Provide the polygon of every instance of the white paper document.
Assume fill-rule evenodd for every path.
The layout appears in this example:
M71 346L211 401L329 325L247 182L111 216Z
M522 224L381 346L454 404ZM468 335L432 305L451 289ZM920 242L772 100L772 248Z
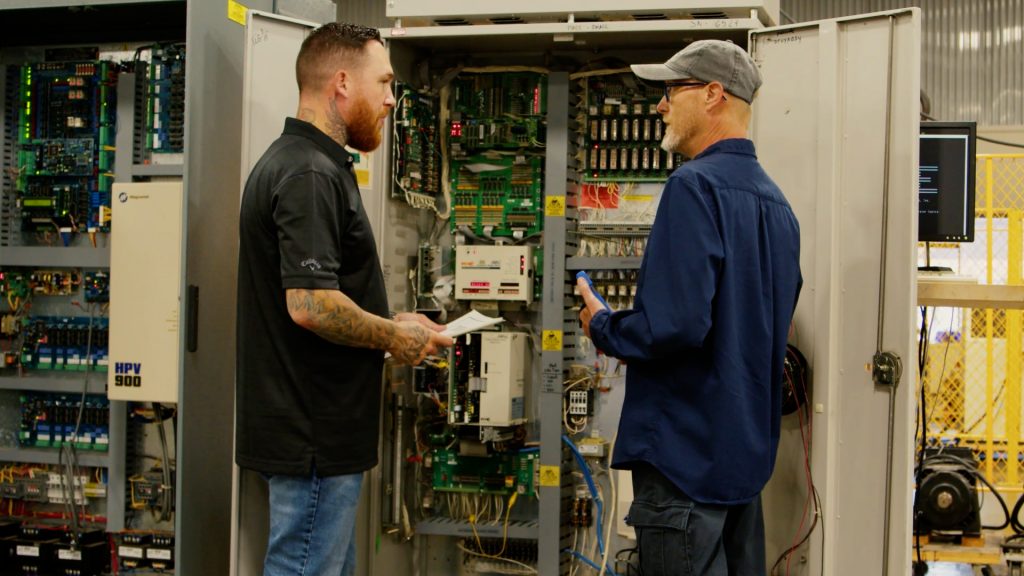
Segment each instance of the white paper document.
M495 318L487 316L475 310L473 310L454 321L447 324L445 329L441 333L453 338L462 335L496 325L504 321L501 317Z

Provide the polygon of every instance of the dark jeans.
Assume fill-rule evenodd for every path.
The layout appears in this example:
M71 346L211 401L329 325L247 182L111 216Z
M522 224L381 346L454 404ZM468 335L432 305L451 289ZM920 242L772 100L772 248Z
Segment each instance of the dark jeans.
M764 528L760 494L750 503L739 505L713 505L694 502L652 466L645 464L632 472L634 499L626 521L636 529L642 576L764 576L766 572Z

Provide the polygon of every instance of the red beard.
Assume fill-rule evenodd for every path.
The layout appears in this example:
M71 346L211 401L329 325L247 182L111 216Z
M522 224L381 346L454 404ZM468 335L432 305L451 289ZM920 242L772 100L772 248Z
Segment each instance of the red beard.
M372 108L366 99L360 99L353 109L347 126L348 146L362 152L369 152L377 148L381 142L381 133L378 124L380 117Z

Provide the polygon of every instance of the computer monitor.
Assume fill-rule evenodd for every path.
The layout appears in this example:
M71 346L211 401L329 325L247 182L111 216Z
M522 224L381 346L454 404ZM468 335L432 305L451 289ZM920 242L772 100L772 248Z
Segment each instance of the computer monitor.
M975 233L976 129L976 122L920 122L919 187L919 221L918 240L925 242L973 242Z

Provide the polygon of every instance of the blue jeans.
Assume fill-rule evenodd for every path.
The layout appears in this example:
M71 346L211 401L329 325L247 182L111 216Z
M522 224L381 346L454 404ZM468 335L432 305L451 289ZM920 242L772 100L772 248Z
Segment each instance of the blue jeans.
M766 572L765 553L765 537L760 494L750 503L738 505L714 505L695 502L652 466L642 464L632 472L634 497L626 522L636 530L642 576L764 576Z
M363 474L358 474L324 477L318 477L315 472L309 477L278 475L263 475L269 486L270 514L270 530L268 547L264 565L264 576L352 576L355 572L355 522Z

